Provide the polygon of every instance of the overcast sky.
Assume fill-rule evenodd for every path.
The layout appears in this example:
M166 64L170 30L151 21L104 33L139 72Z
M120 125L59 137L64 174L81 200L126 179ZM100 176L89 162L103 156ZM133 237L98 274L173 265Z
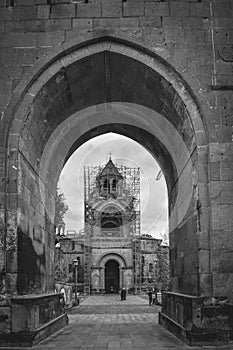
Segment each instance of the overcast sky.
M83 196L84 183L83 178L83 169L84 165L89 165L93 166L106 164L109 158L110 150L112 154L112 159L114 163L138 167L141 169L141 234L150 234L154 237L159 238L161 233L167 232L168 228L167 210L168 206L167 201L167 193L166 184L163 176L156 182L156 177L160 169L154 158L140 145L136 142L126 137L113 133L109 133L91 139L80 147L77 150L67 162L60 176L59 183L59 192L64 192L69 209L64 219L66 226L66 230L74 230L78 231L83 228L84 201Z

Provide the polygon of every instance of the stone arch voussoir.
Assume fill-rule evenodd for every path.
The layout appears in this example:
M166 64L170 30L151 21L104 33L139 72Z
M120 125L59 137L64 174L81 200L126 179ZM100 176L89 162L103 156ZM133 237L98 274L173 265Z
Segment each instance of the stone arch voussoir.
M124 258L121 256L113 252L111 253L105 254L100 257L98 261L97 266L101 266L99 267L104 268L106 264L108 261L112 260L116 261L119 265L120 268L124 268L126 267L126 263Z
M202 146L206 144L206 138L205 127L199 104L191 89L181 76L185 74L183 67L169 57L169 63L157 52L155 53L151 47L146 45L140 40L123 32L117 31L102 30L87 34L84 39L82 35L70 41L56 47L53 52L40 59L24 77L16 88L4 112L4 118L12 119L10 130L6 133L9 138L9 147L16 143L18 130L21 125L17 115L22 115L28 112L28 108L32 103L36 93L53 75L65 66L76 60L102 50L114 51L136 59L141 59L144 64L154 69L166 79L172 85L186 105L189 110L195 132L197 136L197 145ZM194 90L198 90L198 86L192 86ZM192 85L195 85L195 81L192 81Z

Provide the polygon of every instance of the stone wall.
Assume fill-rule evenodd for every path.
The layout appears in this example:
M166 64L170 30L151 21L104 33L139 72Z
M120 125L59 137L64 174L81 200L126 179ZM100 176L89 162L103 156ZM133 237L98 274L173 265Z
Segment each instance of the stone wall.
M1 334L0 341L0 347L6 348L9 347L28 346L32 346L51 334L68 323L67 315L64 312L64 298L62 294L50 293L52 294L17 296L12 298L10 303L0 308L0 330Z
M168 92L172 85L181 97L183 102L176 104L178 94L170 94L173 112L180 116L178 109L184 104L188 108L192 127L187 123L189 119L185 112L184 120L177 124L177 130L184 139L190 136L197 146L191 156L193 168L193 197L190 209L184 220L171 235L171 256L173 264L172 287L174 291L202 295L226 296L233 301L233 270L232 219L233 205L232 201L233 155L232 137L233 57L232 45L233 41L233 3L229 0L188 0L184 1L104 0L75 1L41 0L0 0L0 103L1 121L0 154L0 242L1 284L2 293L17 293L18 253L22 252L18 244L20 221L25 202L27 211L34 212L33 193L20 188L19 173L13 171L18 169L18 133L21 128L21 153L35 172L44 146L38 141L44 139L63 121L58 119L62 107L64 114L72 96L65 94L61 102L61 91L67 92L69 88L66 83L73 85L72 97L76 99L82 88L71 79L78 68L86 88L90 86L85 71L78 64L60 72L48 85L48 90L41 89L45 80L55 75L57 67L64 67L63 55L71 52L71 48L88 40L96 43L102 37L108 37L112 43L120 38L121 42L142 50L145 56L149 53L153 59L167 67L167 73L171 78L165 90L165 108L168 101ZM44 245L42 237L51 237L51 216L53 212L53 200L48 203L53 194L55 184L60 168L52 167L44 211L49 218L49 228L44 224L37 246L44 250L47 260L39 264L38 273L51 289L54 282L52 277L53 267L47 261L53 254L49 244ZM127 71L125 86L122 91L127 98L132 91L132 77L136 76L140 84L140 64L131 65L127 59L123 63L127 63L133 69ZM63 142L56 160L60 164L64 159L63 152L71 147ZM40 287L34 287L29 278L26 287L22 292L40 292ZM44 69L48 77L42 76L30 91L30 78L34 75L34 82ZM55 108L43 118L51 124L41 123L43 116L40 109L47 112L53 100ZM91 63L92 70L103 59L108 60L108 56L101 55ZM86 94L90 105L95 102L92 91L87 89ZM187 97L188 92L198 108L190 113L192 108ZM16 107L24 92L25 99L20 111ZM85 108L87 104L84 97L80 102L79 108ZM154 99L155 95L153 88L147 98ZM106 80L110 75L109 70L98 73L106 75ZM28 240L33 234L33 228L26 234ZM37 229L39 220L34 218L33 225ZM145 59L147 65L152 67L153 62ZM108 94L102 104L109 100ZM121 90L117 98L122 99ZM125 47L120 54L127 52ZM88 47L89 53L94 47ZM184 85L188 88L184 94ZM33 100L33 109L29 108ZM52 68L51 61L56 62ZM135 66L138 70L134 75ZM49 267L49 272L43 269Z
M212 345L210 344L221 345L226 344L233 339L233 334L232 313L233 309L232 304L226 304L224 300L216 299L214 304L210 297L203 298L192 296L188 296L174 293L164 292L163 294L162 307L162 311L159 316L160 324L164 325L169 330L176 334L177 336L190 345Z
M138 283L141 289L145 291L156 286L160 290L167 290L169 286L169 247L161 245L162 240L154 239L150 236L146 238L142 236L139 241L141 245L140 250L141 255L140 260L141 272L138 271ZM84 244L88 242L83 239L83 237L70 239L64 236L62 237L57 237L59 240L59 246L55 251L55 272L56 286L60 283L74 282L75 277L73 261L78 258L80 263L77 270L78 291L83 290L84 280L84 267L85 263L84 248ZM99 269L102 270L105 268L106 258L110 254L112 259L120 259L119 261L124 262L125 266L119 266L119 269L125 270L125 274L128 274L130 269L130 276L133 272L133 268L135 263L133 249L135 248L132 240L121 238L92 238L91 243L92 247L90 261L93 276L96 272L99 277ZM135 288L133 280L128 283L128 288ZM102 281L101 288L98 284L98 288L105 289L105 284L103 279ZM92 282L90 287L95 288L96 283ZM121 280L126 284L124 277L122 275ZM105 262L103 263L103 258Z
M160 244L163 242L159 239L145 238L146 235L142 235L140 240L141 248L140 246L141 258L141 272L142 290L147 291L150 287L152 290L155 286L158 291L167 290L170 286L170 280L169 247Z

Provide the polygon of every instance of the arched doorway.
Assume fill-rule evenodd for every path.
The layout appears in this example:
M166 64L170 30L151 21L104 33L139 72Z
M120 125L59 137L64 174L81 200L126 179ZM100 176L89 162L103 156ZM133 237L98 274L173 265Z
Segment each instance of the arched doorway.
M107 280L116 283L116 287L115 290L117 291L122 288L126 286L125 281L125 277L124 275L127 270L129 274L132 269L132 267L127 265L125 258L115 252L110 252L112 253L105 254L99 258L96 262L96 268L97 266L100 270L100 285L102 289L106 290L106 286L107 288L107 292L110 292L109 287L110 287L108 281L106 285L106 278L107 276Z
M109 260L105 265L105 289L106 293L117 293L119 290L119 265L117 261L113 260Z
M124 40L107 37L96 37L88 42L60 49L56 56L50 57L33 71L33 77L22 83L10 102L4 117L10 119L3 124L4 146L7 150L5 171L2 177L5 185L4 200L6 211L4 215L6 242L13 242L11 247L17 260L17 273L4 262L6 266L6 289L9 293L28 294L47 293L54 289L53 263L54 235L54 201L57 183L61 171L66 161L81 144L92 137L109 132L114 132L130 137L146 148L157 160L165 176L168 190L169 206L169 222L171 241L171 282L172 292L187 294L204 297L210 295L213 291L211 263L205 265L202 261L211 261L209 231L209 194L203 195L203 188L208 187L208 167L203 165L208 156L208 151L205 129L198 104L190 88L179 73L160 57L147 49Z

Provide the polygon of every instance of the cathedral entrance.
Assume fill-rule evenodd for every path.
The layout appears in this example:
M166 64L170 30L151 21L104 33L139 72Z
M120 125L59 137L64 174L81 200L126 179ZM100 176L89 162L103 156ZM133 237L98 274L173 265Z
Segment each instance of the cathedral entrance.
M105 289L106 293L117 293L119 290L119 263L113 260L109 260L105 265Z

